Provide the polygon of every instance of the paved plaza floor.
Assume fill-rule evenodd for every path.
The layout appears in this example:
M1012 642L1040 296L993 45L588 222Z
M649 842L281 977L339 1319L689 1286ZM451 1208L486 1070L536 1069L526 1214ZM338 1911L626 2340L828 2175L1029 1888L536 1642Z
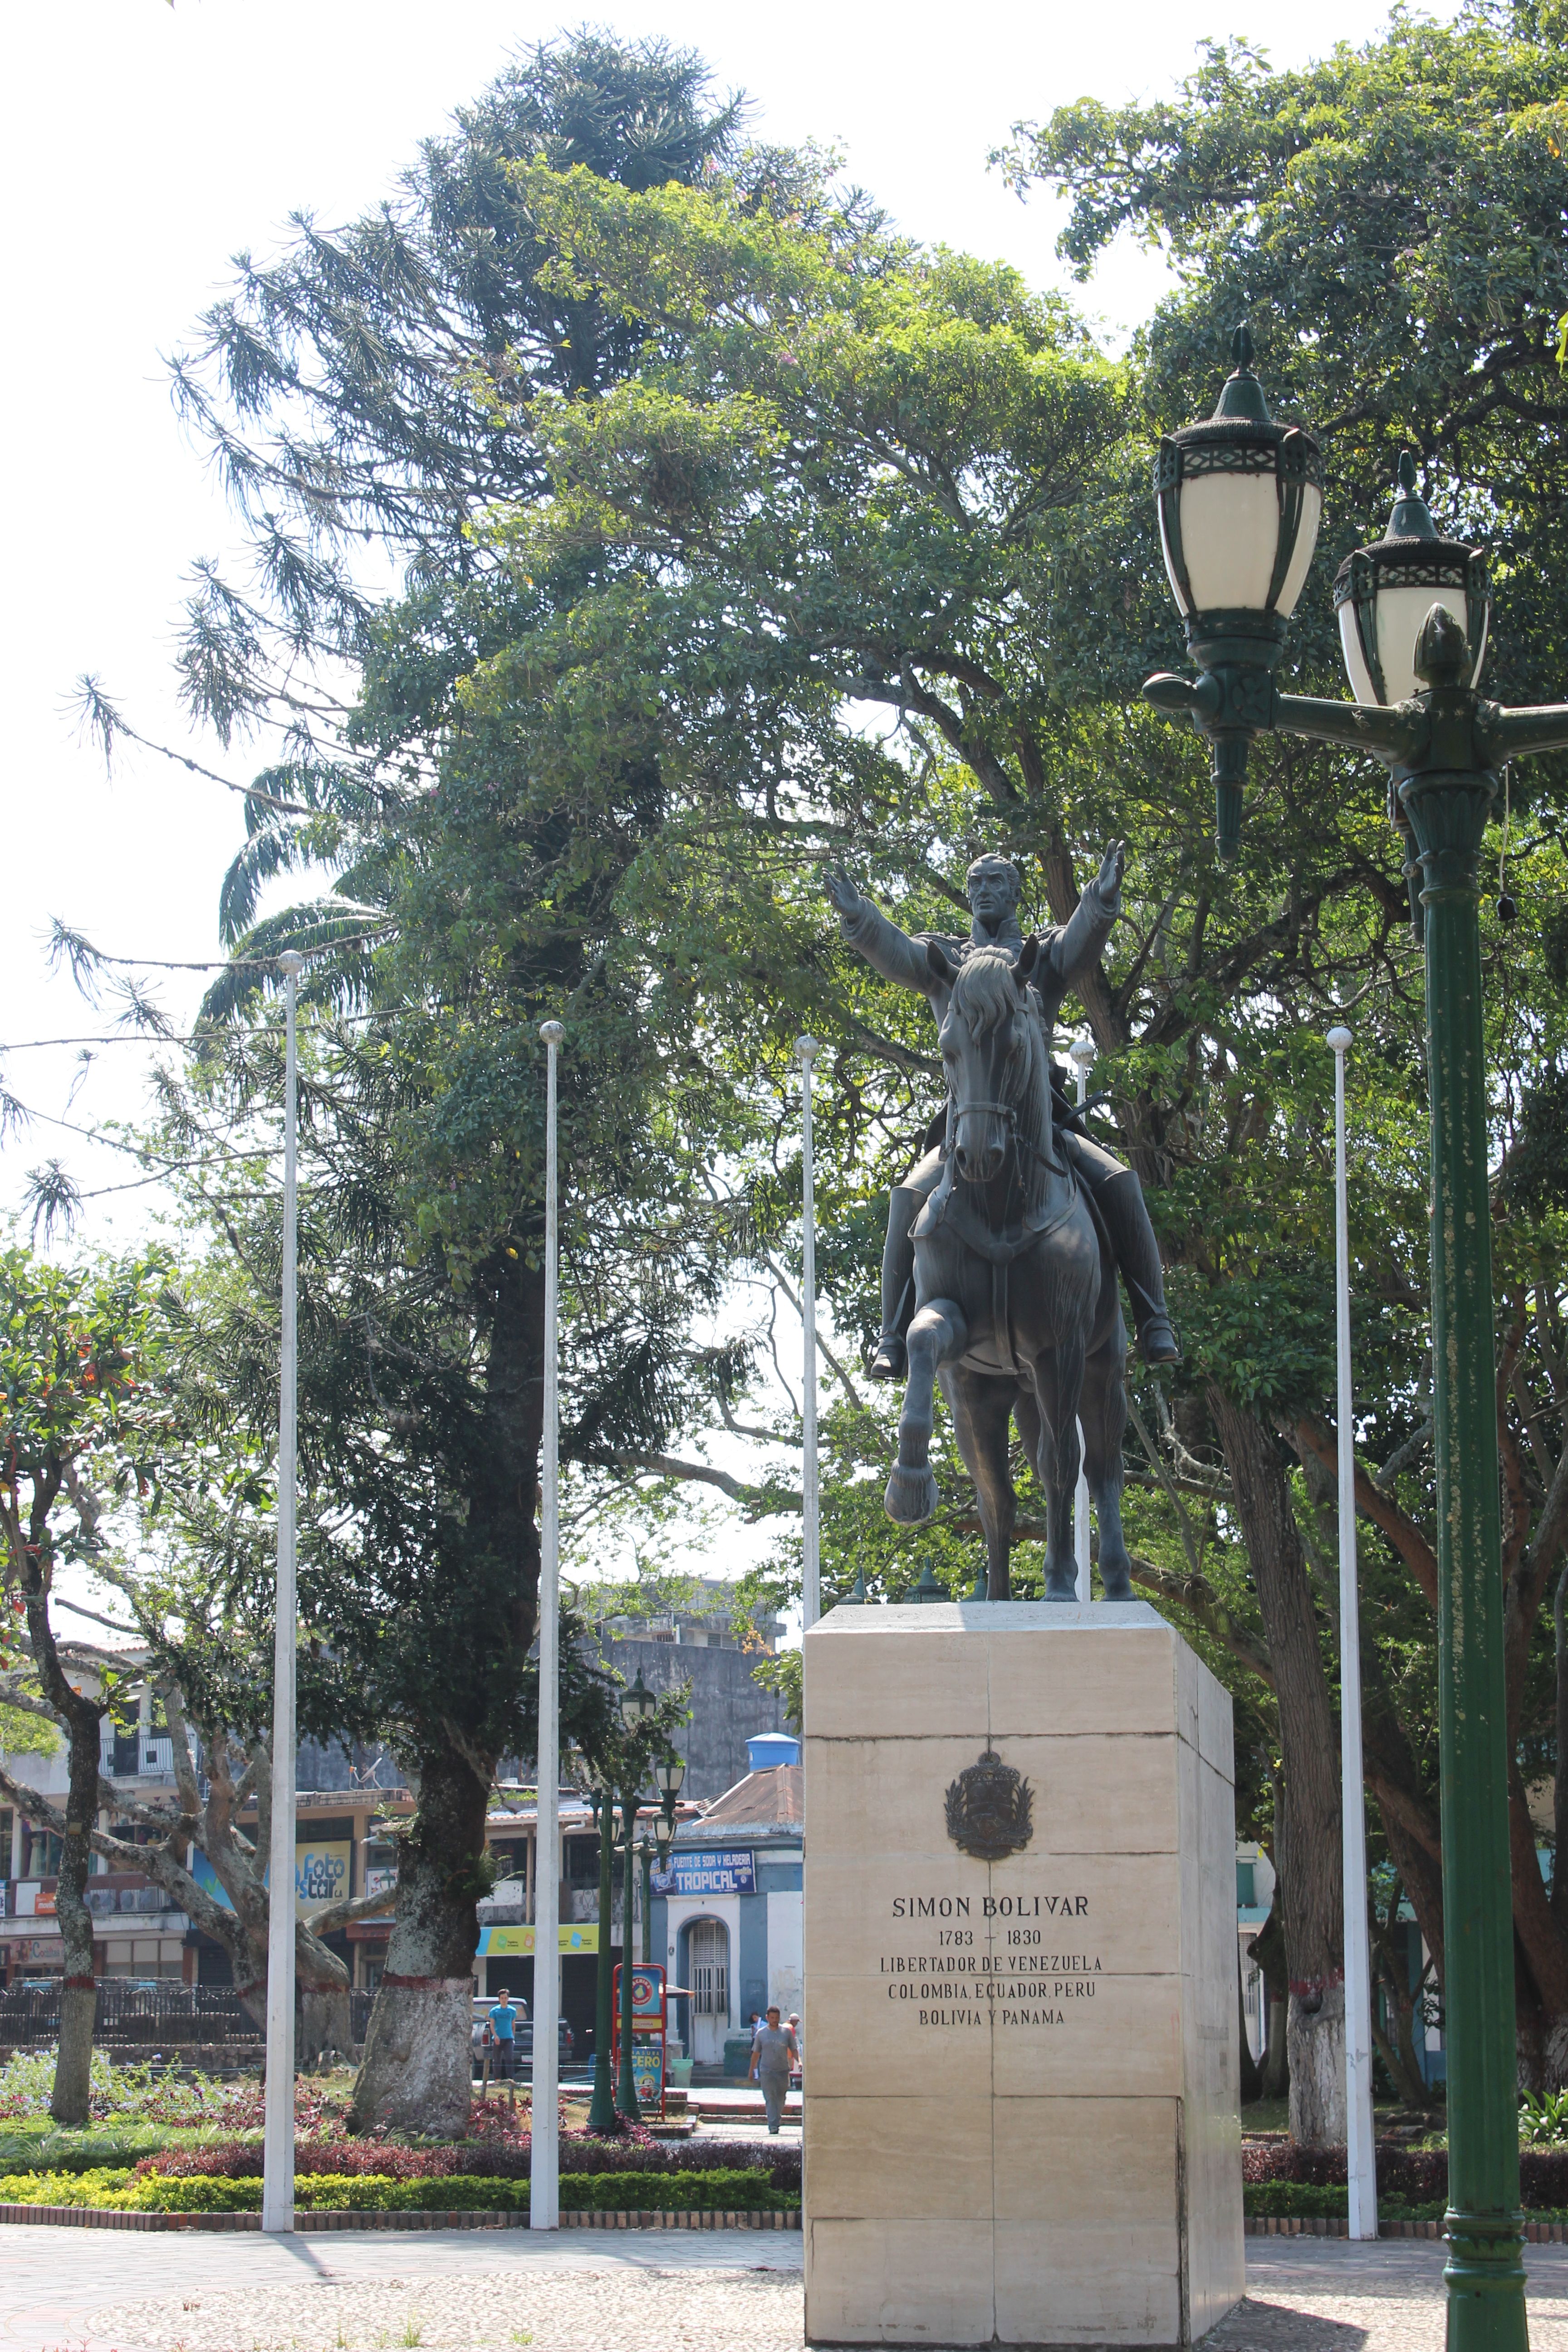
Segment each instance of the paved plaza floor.
M802 2352L801 2240L795 2232L563 2234L535 2241L527 2231L340 2234L279 2239L6 2226L0 2230L0 2352L507 2352L528 2345L533 2352ZM1442 2352L1441 2245L1438 2242L1248 2241L1248 2300L1206 2339L1205 2352ZM1528 2248L1532 2352L1568 2352L1568 2248Z

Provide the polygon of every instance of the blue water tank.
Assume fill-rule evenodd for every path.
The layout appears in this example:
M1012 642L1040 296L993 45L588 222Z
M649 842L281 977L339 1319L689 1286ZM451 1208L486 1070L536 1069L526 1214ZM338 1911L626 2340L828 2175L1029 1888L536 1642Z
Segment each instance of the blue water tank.
M800 1741L793 1736L781 1733L770 1733L750 1737L747 1741L749 1769L754 1772L799 1764L801 1756Z

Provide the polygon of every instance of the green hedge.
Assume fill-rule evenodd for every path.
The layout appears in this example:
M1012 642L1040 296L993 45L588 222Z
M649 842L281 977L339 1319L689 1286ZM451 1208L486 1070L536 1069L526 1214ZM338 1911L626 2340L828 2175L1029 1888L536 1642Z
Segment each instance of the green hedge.
M124 2168L100 2168L89 2171L0 2175L0 2202L69 2206L145 2212L238 2212L260 2210L262 2182L257 2178L133 2176ZM772 2189L765 2175L750 2168L654 2174L632 2173L564 2176L560 2184L563 2211L640 2210L792 2210L799 2199ZM468 2176L399 2180L382 2175L304 2175L295 2178L296 2204L300 2210L387 2211L527 2211L527 2180Z
M1277 2182L1247 2185L1244 2189L1244 2211L1248 2218L1345 2218L1348 2213L1348 2189L1344 2185ZM1442 2220L1447 2209L1443 2200L1424 2202L1386 2196L1379 2199L1379 2219L1417 2221ZM1552 2220L1552 2214L1531 2212L1531 2220Z

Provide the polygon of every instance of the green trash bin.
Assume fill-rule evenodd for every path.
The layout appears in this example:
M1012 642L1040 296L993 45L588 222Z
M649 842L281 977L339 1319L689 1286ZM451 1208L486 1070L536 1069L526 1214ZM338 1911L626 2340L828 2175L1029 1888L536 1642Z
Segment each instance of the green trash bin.
M725 2042L723 2065L726 2077L744 2078L749 2071L752 2051L752 2041L749 2035L742 2034L728 2037Z

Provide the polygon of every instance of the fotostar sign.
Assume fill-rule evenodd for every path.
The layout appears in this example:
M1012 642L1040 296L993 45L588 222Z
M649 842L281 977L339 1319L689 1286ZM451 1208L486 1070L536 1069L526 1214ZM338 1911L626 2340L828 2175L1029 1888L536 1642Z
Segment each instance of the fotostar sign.
M756 1890L752 1851L721 1851L676 1853L668 1870L652 1874L652 1887L659 1895L695 1896L750 1894Z

